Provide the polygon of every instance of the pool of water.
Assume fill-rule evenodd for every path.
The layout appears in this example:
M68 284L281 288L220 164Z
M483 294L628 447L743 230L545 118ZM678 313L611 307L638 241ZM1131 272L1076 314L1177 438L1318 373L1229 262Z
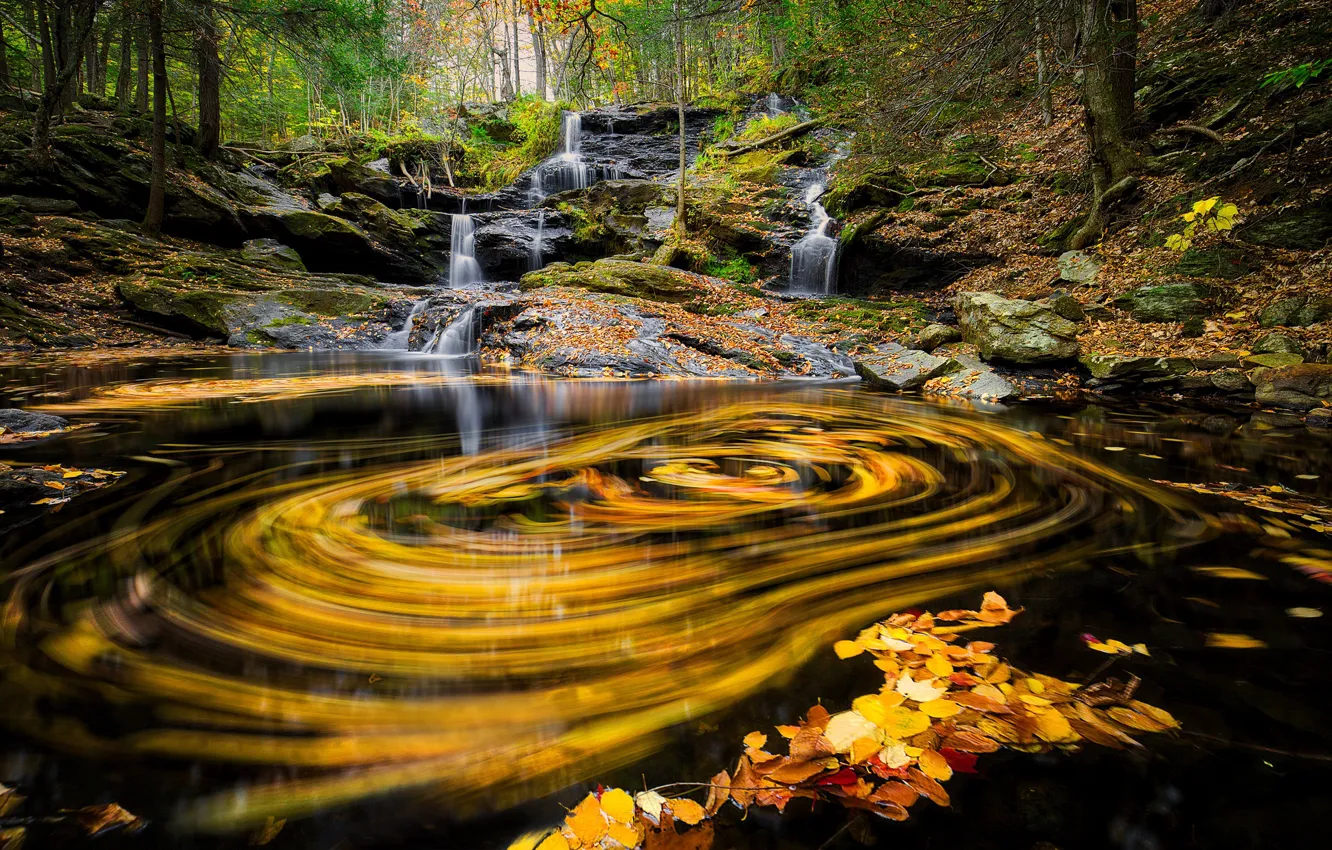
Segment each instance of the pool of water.
M289 819L272 847L503 847L525 828L553 822L590 787L700 780L733 763L746 731L794 721L819 700L836 710L876 685L861 666L832 662L831 643L897 610L973 606L991 588L1027 609L1012 625L987 634L1016 665L1071 679L1094 675L1108 658L1084 647L1084 633L1148 644L1152 655L1116 662L1111 673L1140 675L1143 697L1180 717L1182 733L1150 737L1143 752L999 753L949 784L955 806L879 827L880 838L943 846L1261 846L1317 828L1332 764L1323 686L1332 541L1320 510L1332 495L1329 443L1306 431L1222 411L1077 405L1009 408L950 405L871 394L852 384L560 381L476 368L464 360L381 354L275 354L70 360L0 366L0 402L48 410L94 426L1 455L0 460L125 470L119 482L59 507L1 515L0 782L22 787L35 814L113 800L151 820L146 832L112 839L136 846L240 846L269 816ZM731 846L817 848L840 827L836 811L780 817L757 813L726 836Z

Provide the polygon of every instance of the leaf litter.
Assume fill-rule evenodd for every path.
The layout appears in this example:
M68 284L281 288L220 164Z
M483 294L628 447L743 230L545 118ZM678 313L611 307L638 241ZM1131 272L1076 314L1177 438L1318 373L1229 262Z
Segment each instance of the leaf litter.
M733 773L722 771L702 786L708 789L704 805L686 797L667 798L656 788L631 797L624 789L599 789L579 802L555 831L524 834L509 850L688 850L712 847L712 819L728 802L746 814L752 806L783 812L793 799L841 805L856 819L869 814L902 822L922 797L941 807L951 805L944 783L961 773L975 773L979 756L1005 748L1030 753L1073 751L1087 743L1116 749L1139 748L1138 734L1169 732L1180 726L1169 712L1134 698L1139 680L1106 679L1086 686L1042 674L1024 672L993 653L994 643L960 638L965 633L1006 624L1017 614L998 593L988 592L979 609L897 614L832 647L841 660L870 655L884 679L878 691L855 698L849 710L831 713L822 705L812 706L799 724L777 726L778 739L787 741L784 755L762 730L748 733ZM1117 655L1147 652L1145 646L1087 637L1089 647Z

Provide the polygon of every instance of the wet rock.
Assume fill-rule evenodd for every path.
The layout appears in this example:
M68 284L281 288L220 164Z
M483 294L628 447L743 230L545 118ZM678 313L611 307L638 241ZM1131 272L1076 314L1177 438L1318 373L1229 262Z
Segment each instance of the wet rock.
M957 327L935 323L927 326L919 333L911 347L927 352L931 352L942 345L962 340L962 333Z
M1218 390L1228 393L1248 393L1251 389L1251 384L1247 376L1241 371L1237 369L1223 369L1213 373L1209 377L1211 385Z
M1076 324L1056 314L1050 306L1022 300L1006 299L992 293L966 292L958 295L954 304L964 341L977 345L984 360L1029 364L1057 362L1075 358L1078 353Z
M0 410L0 429L10 432L39 432L60 430L69 427L68 421L61 417L37 412L26 411L18 408L5 408Z
M1304 356L1304 349L1297 341L1286 335L1278 333L1268 333L1260 337L1254 342L1252 349L1255 354L1283 353Z
M1325 430L1332 429L1332 408L1319 408L1310 411L1305 418L1305 423L1310 429Z
M1303 358L1300 354L1282 353L1266 353L1264 354L1253 354L1246 357L1242 360L1246 365L1270 368L1293 366L1303 362Z
M9 198L17 207L30 213L38 215L68 215L78 213L80 208L77 202L72 200L41 197L30 197L15 195Z
M247 241L243 244L241 253L244 260L278 271L293 271L302 272L306 270L299 254L293 249L273 239L256 239Z
M1304 410L1317 408L1332 400L1332 364L1301 364L1276 368L1264 369L1254 376L1256 385L1255 398L1261 404Z
M956 369L931 381L930 389L948 395L1002 402L1018 400L1023 394L1023 390L1018 384L1000 375L976 358L964 355L955 357Z
M1215 293L1210 287L1193 283L1173 283L1155 286L1146 286L1136 289L1119 299L1121 304L1129 309L1133 318L1142 322L1180 322L1196 316L1204 316L1212 312L1212 303Z
M523 275L519 285L524 291L547 286L564 286L643 299L678 303L690 300L698 295L698 291L688 276L674 269L645 263L621 260L600 260L593 263L585 262L572 265L565 263L552 264L541 270Z
M873 352L856 358L854 364L855 371L870 388L894 391L906 391L918 389L928 380L957 369L957 361L951 358L936 357L923 351L910 350L893 343L887 343L880 346Z
M549 261L566 256L570 250L572 235L565 214L552 210L521 210L476 214L475 253L486 280L517 280L529 271L542 267ZM540 235L540 261L533 253Z
M1218 369L1235 368L1240 365L1239 359L1236 355L1225 353L1218 353L1192 359L1194 366L1197 370L1209 371Z
M1079 361L1095 378L1109 380L1121 380L1128 377L1168 377L1182 375L1193 370L1193 362L1187 358L1175 357L1106 355L1102 354L1089 354L1081 357Z
M1060 276L1061 280L1082 284L1093 282L1103 265L1103 261L1095 255L1085 251L1075 250L1065 252L1059 256L1058 261Z

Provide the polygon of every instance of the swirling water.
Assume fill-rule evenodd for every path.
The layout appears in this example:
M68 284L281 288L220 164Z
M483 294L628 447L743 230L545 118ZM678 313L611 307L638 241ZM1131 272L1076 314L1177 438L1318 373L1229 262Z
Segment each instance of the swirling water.
M1200 428L1203 413L1092 408L977 410L879 396L851 387L548 381L383 355L247 355L8 370L7 395L101 424L8 458L126 469L126 480L44 515L4 515L1 779L54 806L116 800L161 825L141 842L235 846L269 815L293 820L274 846L503 846L523 822L558 819L558 801L601 779L634 786L705 777L730 760L744 731L792 720L817 700L840 705L857 689L854 664L828 665L830 643L897 609L970 603L992 587L1030 610L993 638L1025 666L1070 676L1089 674L1104 658L1082 648L1081 632L1149 643L1154 655L1130 667L1195 736L1153 743L1150 753L997 758L987 775L953 782L958 807L900 828L904 835L980 835L995 846L1031 846L1037 839L1149 847L1238 834L1228 818L1245 801L1263 838L1304 822L1275 808L1327 781L1321 762L1273 752L1325 752L1318 668L1329 644L1325 620L1289 618L1287 608L1322 608L1327 590L1264 551L1318 558L1328 541L1300 527L1262 531L1233 519L1244 511L1148 480L1282 482L1328 496L1328 479L1294 479L1328 468L1325 450L1272 433L1218 439ZM1269 644L1266 650L1209 649L1206 635L1243 632ZM818 819L786 827L788 846L819 846ZM1264 580L1223 581L1193 567L1243 566Z

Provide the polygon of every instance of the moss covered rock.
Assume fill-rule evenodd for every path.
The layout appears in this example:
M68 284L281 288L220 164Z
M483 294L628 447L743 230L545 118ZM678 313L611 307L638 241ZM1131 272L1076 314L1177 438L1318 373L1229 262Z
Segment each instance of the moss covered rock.
M524 291L549 286L563 286L648 300L680 303L696 298L698 291L689 276L674 269L645 263L621 260L602 260L572 265L565 263L554 263L541 270L524 275L519 285Z
M1070 360L1078 356L1077 325L1057 314L1049 305L1003 297L987 292L963 292L957 298L954 305L964 340L978 346L983 359L1023 364L1049 363Z
M1140 287L1121 297L1117 303L1129 309L1134 319L1143 322L1177 322L1210 314L1213 310L1216 291L1208 286L1192 283L1171 283L1161 285Z

